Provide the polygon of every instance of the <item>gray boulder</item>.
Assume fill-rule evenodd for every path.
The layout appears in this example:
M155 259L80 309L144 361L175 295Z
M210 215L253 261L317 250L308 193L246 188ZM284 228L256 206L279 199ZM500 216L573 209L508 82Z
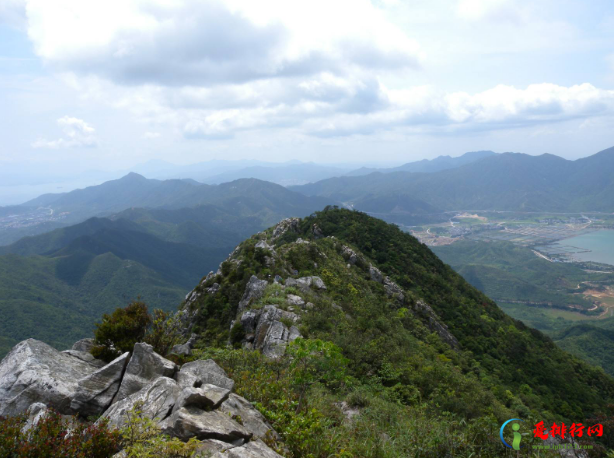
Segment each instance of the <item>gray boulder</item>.
M278 437L277 433L273 430L272 426L268 423L263 415L250 403L244 398L233 393L220 405L220 411L227 413L230 416L236 418L240 417L241 423L254 437L261 438L265 438L268 434L274 437Z
M110 405L120 386L120 383L129 358L129 353L125 353L113 361L95 372L79 380L76 392L70 404L71 410L79 413L82 417L95 416L102 414Z
M223 402L227 400L230 394L230 390L209 384L204 384L201 388L188 387L184 388L173 409L173 413L183 407L197 407L206 410L210 410L218 408Z
M196 407L182 407L174 413L160 425L164 433L180 439L186 441L195 436L198 440L211 439L215 439L227 442L240 444L247 441L251 438L252 434L226 414L218 410L214 411L205 411Z
M77 414L71 407L71 402L78 390L78 381L95 372L97 368L86 362L58 351L44 343L33 339L29 339L16 345L0 363L0 416L14 416L25 412L34 403L39 402L53 408L61 414Z
M195 343L197 339L197 335L193 333L189 340L183 344L176 345L171 349L171 353L181 356L190 356Z
M94 339L90 338L85 338L80 340L73 344L72 349L72 350L89 353L94 346L95 346Z
M199 388L206 384L211 384L232 391L234 387L234 381L227 376L226 372L211 359L207 360L199 360L185 364L181 368L181 369L176 375L177 383L183 388Z
M311 290L326 290L326 286L321 278L317 276L310 276L308 277L302 277L297 279L289 278L285 280L285 286L290 286L298 288L304 292L308 292Z
M290 328L294 328L292 332L282 321L290 321L294 323L299 320L299 316L291 312L284 311L272 305L266 305L262 310L259 318L254 337L253 347L259 350L266 356L272 358L276 358L283 355L288 342L295 339L300 336L298 329L293 326Z
M383 280L384 276L380 270L371 264L369 267L369 271L370 279L379 283L383 283Z
M152 381L162 377L167 377L172 378L177 370L177 365L154 352L151 345L144 343L136 343L134 347L132 355L128 364L120 387L116 397L113 402L117 402L139 391Z
M264 294L264 292L268 284L267 280L259 280L256 276L252 275L249 281L246 286L244 294L238 306L237 316L241 316L242 314L252 302L257 300L261 298Z
M253 334L255 333L258 322L261 314L261 310L252 309L245 312L241 315L240 321L246 334L246 337L251 335L251 341L253 338ZM248 337L247 340L250 340Z
M136 403L142 403L142 409L143 415L156 421L160 422L170 415L182 391L176 381L167 377L160 377L145 387L141 390L114 404L103 414L103 418L108 418L110 426L121 428L126 422L126 414L135 407Z
M300 224L300 218L288 218L281 221L277 224L273 230L272 237L272 241L280 237L289 231L294 232L298 232L299 222Z
M305 300L299 296L291 294L286 295L286 301L289 305L294 306L303 307L305 304Z
M244 445L239 447L234 447L228 450L219 452L213 455L212 458L284 458L270 448L263 442L259 440L255 441L251 441Z
M220 452L224 452L238 446L236 445L214 439L207 439L200 442L191 458L211 458L215 453Z
M82 351L72 350L66 350L61 353L63 353L76 358L80 360L88 363L97 368L105 367L106 363L104 361L96 359L91 353Z

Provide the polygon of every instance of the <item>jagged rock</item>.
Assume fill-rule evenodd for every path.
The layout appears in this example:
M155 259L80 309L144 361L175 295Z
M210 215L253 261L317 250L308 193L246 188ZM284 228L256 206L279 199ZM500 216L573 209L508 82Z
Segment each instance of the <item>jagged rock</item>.
M22 430L22 432L28 431L32 428L37 425L40 420L46 416L50 409L43 403L38 402L33 404L29 407L27 412L28 418Z
M342 248L342 255L347 262L352 265L355 265L359 258L356 252L347 246L344 245Z
M279 320L297 322L299 318L296 314L289 312L283 311L272 305L266 305L263 309L259 318L255 333L253 345L255 349L261 350L264 355L268 357L275 358L282 356L285 351L285 348L288 342L301 336L296 328L291 332L285 324Z
M402 288L399 286L388 277L384 277L384 288L388 296L396 298L397 302L402 306L405 302L405 296Z
M261 310L248 310L242 314L240 320L246 334L247 335L252 334L252 339L255 332L261 312Z
M126 369L121 385L113 402L117 402L139 391L152 381L160 377L167 377L172 378L177 370L177 365L154 352L151 345L144 343L136 343L134 347L132 355Z
M265 289L269 283L265 280L261 280L256 277L252 275L246 287L243 297L239 303L238 308L237 315L240 316L245 309L249 306L251 302L260 299L264 294Z
M216 453L210 458L284 458L278 454L261 441L260 440L256 440L239 447L235 447L228 450Z
M70 406L78 387L78 381L95 372L97 368L88 363L67 354L58 351L44 343L31 338L16 345L0 363L0 416L13 416L26 412L32 403L40 402L54 409L62 414L72 414L76 413Z
M317 224L314 223L312 227L312 233L316 239L318 239L324 237L324 234Z
M252 434L226 414L218 410L214 411L204 411L196 407L182 407L159 425L164 433L180 439L186 441L195 436L198 440L211 439L215 439L227 442L242 442L247 441L251 438Z
M85 352L89 353L94 346L95 346L94 339L90 338L86 338L78 341L73 344L72 349L72 350L81 352Z
M206 293L212 295L216 294L219 290L220 289L220 285L217 283L212 283L214 284L207 288L205 290Z
M264 240L260 240L255 246L255 248L258 248L266 250L270 252L274 255L276 254L276 253L275 249Z
M314 304L310 302L308 302L305 304L305 308L309 310L314 308Z
M442 340L455 349L459 349L459 342L449 331L446 324L441 321L434 310L427 304L422 301L417 301L413 308L417 314L427 319L427 323L426 323L430 330L436 332Z
M382 273L379 269L372 265L369 266L369 271L370 279L379 283L383 283L383 279L384 277Z
M214 439L208 439L200 442L191 458L209 458L213 455L218 452L223 452L232 449L238 446Z
M306 304L305 303L304 299L299 296L291 294L287 294L286 299L287 303L293 306L297 306L302 307Z
M96 359L91 353L82 351L72 350L66 350L61 353L63 353L76 358L87 363L88 363L94 367L99 368L103 367L107 364L104 361Z
M102 414L110 405L119 388L130 354L127 352L95 372L79 380L77 389L74 397L70 405L71 410L79 413L82 417L95 416Z
M173 409L173 413L183 407L197 407L206 410L216 409L218 407L227 399L230 393L230 390L209 384L205 384L199 388L188 387L184 388Z
M272 239L274 240L280 237L284 234L289 231L297 232L300 220L299 218L288 218L279 222L275 227L272 234Z
M126 415L138 402L142 402L142 409L143 415L154 420L159 422L168 417L181 394L182 390L175 380L165 377L160 377L145 387L141 390L114 404L103 414L103 418L108 418L110 426L121 428L124 424L126 420Z
M211 359L207 360L199 360L188 363L182 366L180 371L176 375L177 383L183 388L191 387L198 388L206 384L212 384L232 391L234 387L234 381L227 376L226 372Z
M305 292L309 292L311 289L316 290L326 290L326 286L320 277L314 276L308 277L302 277L297 279L289 278L285 280L285 286L296 287Z
M172 347L171 353L181 356L191 356L191 351L197 339L197 335L193 333L189 340L183 344L179 344Z
M270 424L266 420L262 414L250 403L244 398L233 393L228 399L221 404L220 411L224 412L235 418L239 418L242 425L257 438L264 438L268 435L279 437Z

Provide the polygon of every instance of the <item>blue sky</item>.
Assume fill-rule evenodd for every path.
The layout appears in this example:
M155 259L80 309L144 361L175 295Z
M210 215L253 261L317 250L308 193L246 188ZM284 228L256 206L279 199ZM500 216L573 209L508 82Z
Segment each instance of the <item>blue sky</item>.
M26 171L37 169L75 173L90 169L121 170L154 158L182 164L213 159L299 160L320 162L369 161L404 162L446 154L454 156L473 150L517 151L532 154L553 153L574 160L614 145L614 3L610 0L567 1L463 0L314 0L309 2L228 0L109 0L101 3L76 0L0 0L0 136L0 166Z

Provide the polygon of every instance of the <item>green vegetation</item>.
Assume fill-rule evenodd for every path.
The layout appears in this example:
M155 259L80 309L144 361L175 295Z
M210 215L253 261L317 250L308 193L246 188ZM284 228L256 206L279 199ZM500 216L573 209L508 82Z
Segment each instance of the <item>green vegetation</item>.
M574 162L553 155L530 156L523 154L506 153L484 158L460 167L435 173L377 173L366 176L333 178L290 188L310 196L328 197L343 202L352 202L355 208L376 213L380 217L399 222L404 218L416 217L430 208L426 213L438 213L465 209L480 210L500 210L534 212L547 212L614 211L614 183L612 172L614 168L614 147ZM403 196L412 204L398 209L393 204Z
M614 275L587 273L579 265L563 263L552 263L536 256L530 249L507 242L483 242L461 241L451 245L439 247L433 247L433 251L445 262L452 266L471 284L498 302L508 302L521 301L566 309L574 305L585 311L593 307L593 303L579 294L587 288L581 283L589 281L595 282L614 281Z
M145 342L151 345L156 352L164 356L168 354L174 345L178 344L182 337L179 320L176 315L171 315L159 309L154 310L153 315L148 312L148 306L143 302L138 300L132 302L124 308L118 308L111 314L104 314L100 323L96 323L96 328L94 341L96 345L90 352L97 358L109 362L126 352L131 352L135 344L139 342Z
M594 306L580 294L588 288L595 288L595 284L606 285L614 282L614 274L587 273L580 264L551 263L534 255L530 249L514 245L508 242L479 242L461 241L449 246L432 248L436 254L452 266L470 283L497 301L506 313L532 327L547 333L561 348L590 363L601 367L608 373L614 376L614 360L611 355L614 351L614 319L599 316L604 311L600 308L589 314L585 311ZM572 307L581 306L581 311Z
M118 450L121 438L119 431L109 429L106 421L96 424L86 424L79 422L75 417L67 419L50 409L34 426L28 428L28 415L6 418L0 417L0 458L109 458Z
M494 302L471 286L416 239L383 221L349 210L327 209L301 221L297 232L289 231L275 242L275 264L267 262L268 250L260 255L256 243L264 237L261 233L242 243L232 259L222 264L222 272L196 288L201 292L216 282L221 286L216 294L203 294L191 307L198 311L196 332L200 334L204 357L213 356L233 374L243 395L254 401L284 435L284 441L296 456L353 456L470 456L500 456L500 447L486 437L496 437L495 428L508 418L553 420L585 418L607 410L607 403L614 399L614 380L601 371L560 350L550 338L505 315ZM317 275L326 283L326 292L300 294L315 306L301 313L300 332L307 340L328 342L342 352L345 378L332 381L321 375L314 375L305 391L305 407L295 416L301 392L291 363L254 361L254 353L213 349L225 347L240 298L251 275L272 279L276 274L286 278L290 271L296 277ZM460 343L460 350L454 351L414 308L420 300L430 305ZM387 294L382 284L370 279L368 263L372 263L404 289L405 302ZM267 287L264 298L251 304L255 309L270 302L284 308L285 291L278 284ZM344 401L356 406L368 405L350 428L337 408L330 407ZM349 267L342 253L344 244L365 256ZM314 237L313 226L317 226L326 237ZM327 441L315 439L326 433ZM294 243L299 237L309 243ZM390 443L380 437L390 437Z

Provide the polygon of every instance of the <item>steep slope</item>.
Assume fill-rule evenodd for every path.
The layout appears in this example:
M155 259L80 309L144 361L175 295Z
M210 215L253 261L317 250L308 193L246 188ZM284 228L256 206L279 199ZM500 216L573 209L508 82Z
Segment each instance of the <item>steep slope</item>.
M230 337L236 343L276 352L274 344L289 341L296 335L330 341L341 347L354 376L361 381L375 376L406 403L415 402L416 397L465 418L474 418L493 413L497 418L512 414L535 417L582 418L603 410L614 395L614 379L559 349L549 338L504 314L495 303L470 285L414 238L395 227L361 213L336 209L327 209L303 220L286 220L275 228L251 238L239 246L217 272L210 275L190 294L183 313L192 317L193 330L209 345L224 345ZM278 323L264 331L260 322L279 315ZM234 320L233 332L229 334L230 325Z
M24 257L13 255L0 256L0 357L4 356L11 346L26 338L40 339L59 349L65 349L74 341L91 335L95 322L102 313L109 312L140 296L152 307L170 310L185 294L185 289L167 281L154 271L134 261L123 260L111 253L104 253L96 256L87 255L77 259L66 257L44 257L38 256Z

